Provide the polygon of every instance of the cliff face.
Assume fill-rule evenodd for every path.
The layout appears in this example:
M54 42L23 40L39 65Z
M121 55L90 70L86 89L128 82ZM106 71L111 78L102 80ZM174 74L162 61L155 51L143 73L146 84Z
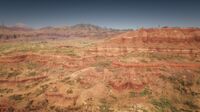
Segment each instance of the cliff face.
M159 28L155 29L141 29L134 31L130 31L118 36L120 39L120 37L123 38L129 38L133 39L136 38L144 39L148 40L148 39L152 40L163 39L195 39L200 38L200 29L198 28Z
M111 46L121 46L123 45L128 47L143 46L156 46L163 45L167 46L172 45L179 45L183 46L189 44L194 43L195 45L199 43L200 41L200 29L198 28L152 28L148 29L140 29L126 32L119 35L104 43Z

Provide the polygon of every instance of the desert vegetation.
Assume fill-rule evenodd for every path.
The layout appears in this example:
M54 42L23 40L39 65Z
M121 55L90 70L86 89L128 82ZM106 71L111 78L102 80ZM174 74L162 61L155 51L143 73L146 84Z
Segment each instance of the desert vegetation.
M36 30L32 29L25 29L17 30L10 28L5 28L4 32L0 32L0 111L5 112L13 112L18 111L27 112L32 111L73 112L196 112L200 111L200 102L199 98L200 92L200 42L199 28L163 28L157 29L153 28L147 29L130 30L126 31L99 28L92 25L78 25L68 28L45 28Z

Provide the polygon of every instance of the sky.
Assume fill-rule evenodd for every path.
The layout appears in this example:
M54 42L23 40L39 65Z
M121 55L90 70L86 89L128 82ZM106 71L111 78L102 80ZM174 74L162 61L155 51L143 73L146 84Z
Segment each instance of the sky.
M65 26L79 24L91 24L98 25L102 27L125 29L130 28L153 27L163 26L180 27L200 27L200 0L0 0L0 20L1 24L10 25L14 25L18 23L23 23L27 25L35 28L39 28L47 26Z

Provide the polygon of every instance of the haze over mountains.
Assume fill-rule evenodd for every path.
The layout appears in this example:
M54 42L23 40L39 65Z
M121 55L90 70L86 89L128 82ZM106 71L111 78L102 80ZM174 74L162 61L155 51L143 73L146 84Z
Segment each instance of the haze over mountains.
M101 37L105 37L112 36L119 33L123 32L123 30L114 29L110 28L103 28L95 25L87 24L79 24L72 26L67 26L57 27L49 26L37 29L32 28L22 24L17 24L19 25L11 26L1 26L0 31L0 38L4 40L5 39L14 39L24 37L28 37L23 39L38 37L37 38L37 39L44 38L48 38L55 39L73 37L97 37L97 38Z
M152 39L158 39L158 37L161 41L163 38L188 38L192 39L199 40L200 34L200 28L191 27L189 28L169 27L155 28L143 28L135 30L127 29L122 30L109 28L105 28L90 24L79 24L71 26L59 26L61 27L49 26L45 27L36 29L29 27L24 24L20 23L13 26L1 26L0 29L0 40L11 40L15 39L24 40L32 40L53 39L60 39L73 37L88 38L105 38L109 37L109 38L113 37L126 38L139 37L143 38L144 37L148 37Z

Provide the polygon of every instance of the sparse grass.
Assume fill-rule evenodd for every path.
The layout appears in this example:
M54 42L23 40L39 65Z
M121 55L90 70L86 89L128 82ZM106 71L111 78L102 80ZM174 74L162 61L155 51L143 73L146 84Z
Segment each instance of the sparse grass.
M70 88L66 91L67 93L68 94L72 94L73 92L72 88Z
M75 50L71 48L68 48L64 49L60 50L62 49L56 49L55 48L54 53L67 55L69 56L76 57L79 55L75 52Z
M171 108L172 106L171 102L167 99L162 97L159 99L153 99L151 100L151 104L153 104L156 109L156 112L165 112Z
M65 81L66 84L71 85L71 86L75 84L75 81L73 80L69 80Z
M180 60L178 61L185 59L186 57L179 55L173 54L169 54L153 53L138 52L140 53L136 52L138 53L133 52L135 53L128 53L127 55L123 56L120 57L122 61L127 62L128 60L129 59L133 57L135 58L139 58L137 59L140 60L140 61L145 63L149 61L148 59L153 60L160 60L158 61L166 60L164 61L171 60Z
M14 107L10 106L8 108L8 112L14 112L15 111Z
M200 77L198 77L196 83L198 85L200 85Z
M13 89L1 88L0 87L0 92L1 94L6 93L12 93L13 91Z
M98 62L95 64L92 66L98 67L105 68L111 65L111 61L107 60Z
M194 71L196 72L196 73L200 75L200 69Z
M183 103L188 106L190 109L195 110L199 109L200 108L197 103L196 105L193 100L188 99L188 100Z
M56 87L54 87L50 90L53 92L58 92L58 88Z
M150 90L147 88L145 88L141 93L140 91L140 96L146 96L151 94L151 90Z
M36 76L37 74L37 72L35 71L30 71L32 72L28 73L28 76Z
M107 99L102 99L100 100L101 104L99 107L100 107L100 112L111 112L110 109L110 104L105 100Z
M21 74L21 72L15 70L13 71L12 71L8 73L8 77L13 77L17 76Z
M112 99L117 100L117 97L113 95L109 95Z
M31 108L33 104L33 102L35 101L32 100L28 101L28 102L25 108L28 110L31 110Z
M97 72L104 72L102 71L106 68L109 68L111 64L111 61L107 60L105 61L100 61L96 63L91 65L91 66L95 67L97 68L95 68Z
M135 56L136 55L132 53L128 53L124 56L121 56L122 59L127 59Z
M183 77L185 75L189 73L185 72L186 73L179 72L175 72L177 73L173 76L167 77L161 77L165 80L169 81L172 85L172 86L175 90L180 91L173 94L177 94L176 97L180 100L172 99L172 100L176 106L174 105L170 107L171 111L174 112L184 111L191 112L198 110L200 108L197 104L198 101L197 100L199 96L198 90L194 88L199 88L198 83L200 83L200 82L198 82L200 78L198 77L192 77L192 79L188 79ZM178 106L181 105L182 105L182 107Z
M152 59L163 60L167 61L168 60L180 60L184 59L184 57L179 55L173 54L168 55L168 54L152 53L149 53L148 57Z
M0 76L3 77L7 76L8 72L9 71L1 70L0 72Z
M2 44L1 42L0 49L0 56L1 54L4 55L11 53L15 51L16 45L14 44L8 43L4 43Z
M21 95L13 95L9 97L11 100L18 100L18 101L23 99L24 97Z
M146 58L150 58L152 60L181 60L185 58L186 57L174 54L169 54L171 55L167 54L155 53L146 53L143 52L139 53L134 53L130 54L124 58L131 57L138 57L142 58L140 57Z
M187 94L187 88L188 88L194 85L194 81L192 81L196 79L190 80L192 79L186 79L182 77L186 74L184 73L175 72L177 73L173 76L167 77L162 76L161 78L164 80L166 80L173 84L174 89L178 90L181 94Z
M1 70L0 72L0 76L3 77L7 77L8 78L17 76L21 74L21 72L16 70Z
M129 96L132 97L136 97L136 92L133 90L129 92Z
M141 52L133 52L135 53L130 53L125 56L124 58L137 57L147 57L147 53Z
M47 68L44 68L40 71L43 72L47 72L51 69Z
M66 77L62 80L60 81L62 82L68 82L70 79L70 77Z
M26 111L41 111L41 109L46 108L47 108L47 106L49 103L47 99L43 99L39 101L36 100L32 100L28 101L28 102L25 107Z
M38 96L45 92L43 89L36 89L36 92L34 93L37 97Z
M152 91L151 93L151 90L146 87L147 88L142 89L144 90L139 93L137 93L133 90L129 92L129 97L133 98L134 97L140 96L143 97L149 95L151 95Z
M34 94L37 96L41 95L42 94L47 90L48 86L49 85L41 85L43 86L39 86L41 87L37 89L36 90Z
M35 69L38 65L39 64L29 61L31 62L29 62L26 64L27 68L31 70Z
M139 112L149 112L145 109L140 107L136 107L136 111Z
M170 93L170 95L165 98L163 97L157 99L153 99L153 95L157 95L158 93L152 94L153 90L152 91L148 88L144 88L141 92L137 92L132 90L124 96L131 101L135 99L145 99L140 102L147 104L146 103L147 98L151 99L150 103L155 107L155 112L180 112L184 111L191 112L199 110L198 100L200 95L198 89L196 89L200 84L200 80L199 73L200 75L200 70L196 69L191 72L196 76L189 81L182 78L183 74L175 69L171 70L171 72L169 68L162 67L159 69L165 73L171 74L169 73L174 72L174 75L169 77L165 77L163 81L167 82L166 87L170 86L170 90L172 89L174 93ZM51 55L53 54L60 55L66 55L74 57L78 57L91 46L95 46L94 41L70 40L71 41L67 41L57 42L57 41L45 43L46 44L35 42L27 43L23 42L12 44L8 44L10 43L0 45L0 56L11 53L23 53L27 52ZM12 78L19 75L20 77L24 74L28 74L28 76L36 76L38 73L49 72L49 74L64 74L64 79L58 80L67 86L73 87L64 92L69 95L74 93L73 89L83 89L76 85L78 81L72 80L66 75L70 72L75 72L75 70L70 68L69 69L63 68L61 69L50 66L44 66L40 67L40 64L32 60L22 65L17 64L17 69L10 69L0 63L0 76L3 77ZM128 53L124 56L114 57L113 60L121 60L127 62L133 61L140 62L144 63L152 61L178 61L183 62L187 60L187 62L191 61L188 57L174 54L150 53L134 52L132 53ZM94 66L99 73L99 74L103 73L104 68L106 68L113 72L114 77L128 69L114 67L110 66L112 63L111 58L104 57L98 56L95 63L90 62L90 65L83 66L85 67ZM99 107L99 112L108 112L112 111L112 107L115 102L121 101L120 93L115 96L115 91L111 91L114 93L105 98L101 99ZM27 97L25 94L19 95L13 95L9 97L9 99L17 101L28 99L34 100L30 98L38 98L42 97L45 92L48 88L48 84L35 89ZM34 82L23 84L24 83L17 84L16 88L17 90L14 89L0 88L1 97L8 93L12 93L19 90L30 90L34 87L38 87L43 82L39 81L34 81ZM55 107L49 111L68 111L70 110L63 107L57 107L53 104L54 105L48 105L48 107ZM154 69L148 68L140 69L139 72L154 72ZM59 48L60 45L76 46L78 48L69 48L65 47ZM138 107L138 111L147 112L143 107ZM31 105L36 109L31 111L37 111L37 104ZM177 97L177 100L175 100L170 96L171 94ZM41 80L45 82L45 81L53 79L54 75L46 80ZM58 92L58 88L53 90L54 92ZM126 99L123 99L122 103L126 103ZM43 107L41 102L40 107L46 109L46 107ZM158 86L158 89L165 89ZM36 99L33 103L38 103ZM106 88L110 85L105 84ZM126 107L129 103L122 106ZM159 93L158 96L162 95L162 93ZM132 72L132 68L128 70ZM187 70L179 70L184 72ZM98 102L91 102L95 104ZM49 82L53 84L55 82ZM170 92L168 89L166 92ZM95 99L91 101L97 101ZM70 108L74 108L72 105ZM52 99L48 99L49 101Z

